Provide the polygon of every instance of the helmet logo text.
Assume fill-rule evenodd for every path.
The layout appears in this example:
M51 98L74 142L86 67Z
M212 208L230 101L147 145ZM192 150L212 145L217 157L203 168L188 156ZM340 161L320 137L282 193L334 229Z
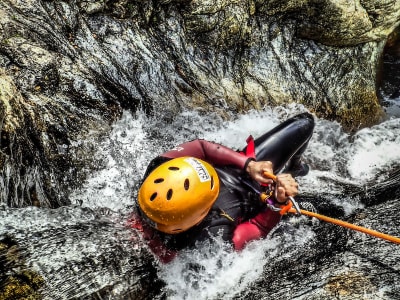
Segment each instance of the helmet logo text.
M206 168L201 162L193 158L188 158L184 160L191 165L196 172L199 177L200 181L200 182L204 182L212 180L211 179L211 177Z

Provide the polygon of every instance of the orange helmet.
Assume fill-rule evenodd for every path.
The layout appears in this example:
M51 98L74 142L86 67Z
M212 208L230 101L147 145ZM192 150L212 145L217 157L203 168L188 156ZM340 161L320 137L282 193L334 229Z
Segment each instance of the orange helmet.
M140 208L150 222L153 227L160 231L171 234L176 234L185 231L200 222L208 213L213 204L217 198L219 191L219 180L216 170L208 163L199 159L191 157L181 157L170 160L164 163L151 172L142 185L139 191L138 201Z

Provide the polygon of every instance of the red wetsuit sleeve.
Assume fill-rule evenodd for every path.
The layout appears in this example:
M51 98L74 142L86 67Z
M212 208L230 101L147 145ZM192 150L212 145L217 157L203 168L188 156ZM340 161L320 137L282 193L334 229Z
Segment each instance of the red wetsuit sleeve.
M235 250L242 250L248 242L262 238L266 237L271 230L278 224L281 219L281 216L279 212L273 211L270 209L261 212L253 218L248 221L242 223L237 226L234 232L232 240L234 245Z
M167 248L161 240L158 235L156 231L152 228L137 215L133 215L128 221L128 225L133 228L139 231L146 242L148 246L154 255L163 263L168 263L172 261L176 256L178 252Z
M165 153L160 156L171 158L175 158L185 156L190 156L195 157L216 165L232 165L242 169L244 169L248 162L249 158L229 148L219 144L204 140L200 139L197 139L192 141L184 143Z

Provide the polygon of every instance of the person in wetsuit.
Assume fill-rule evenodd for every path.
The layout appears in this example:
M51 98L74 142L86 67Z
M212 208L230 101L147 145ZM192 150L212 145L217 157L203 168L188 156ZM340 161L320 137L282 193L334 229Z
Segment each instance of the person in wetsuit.
M155 158L150 162L138 193L137 210L138 218L131 224L144 232L144 236L153 252L164 262L170 261L180 249L194 247L197 242L208 240L214 236L221 236L223 240L229 242L235 250L242 250L248 242L265 237L281 221L281 214L263 204L255 190L262 190L272 185L272 180L265 176L264 172L276 174L275 191L270 197L277 207L287 202L289 196L296 196L298 192L298 185L294 177L308 174L308 166L301 161L301 156L305 150L312 135L315 121L310 113L303 113L290 118L255 140L249 139L248 144L242 151L236 151L222 145L201 139L186 142ZM249 182L257 189L249 188Z

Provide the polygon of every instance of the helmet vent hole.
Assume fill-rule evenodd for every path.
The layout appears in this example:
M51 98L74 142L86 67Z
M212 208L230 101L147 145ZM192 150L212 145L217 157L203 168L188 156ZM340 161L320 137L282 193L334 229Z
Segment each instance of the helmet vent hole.
M178 171L179 169L179 167L172 166L168 168L169 170L174 171Z
M153 201L157 196L157 192L153 193L150 197L150 201Z
M166 196L167 200L170 200L171 199L173 194L173 190L171 189L169 189Z
M161 183L165 180L163 178L159 178L155 180L154 179L154 183L159 184L157 183Z
M190 182L189 179L186 178L184 182L184 189L187 190L188 190L190 186Z
M211 187L210 185L211 191L214 187L214 178L215 177L211 176Z

